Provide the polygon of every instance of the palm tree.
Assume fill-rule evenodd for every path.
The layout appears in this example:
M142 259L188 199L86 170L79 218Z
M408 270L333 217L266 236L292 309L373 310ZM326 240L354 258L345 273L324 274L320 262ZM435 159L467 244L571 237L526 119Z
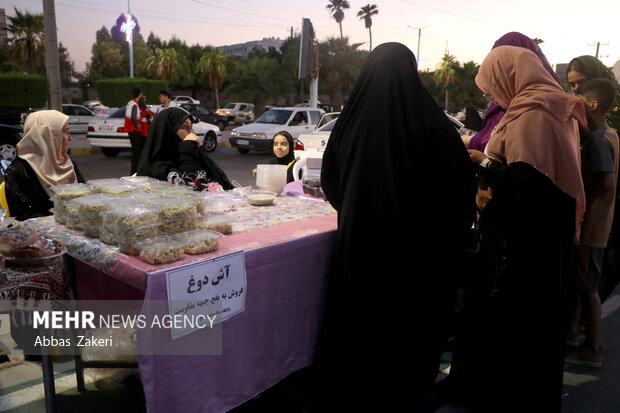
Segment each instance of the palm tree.
M360 8L362 9L356 13L360 20L364 20L365 26L368 29L370 41L369 46L369 50L372 50L372 35L371 31L372 21L372 16L378 14L378 9L377 5L373 4L373 5L368 4Z
M458 63L455 56L445 53L442 60L440 69L435 72L433 77L435 81L443 86L445 93L444 111L448 111L448 90L449 86L453 83L455 75L455 67L458 66Z
M210 85L215 90L216 107L220 109L219 94L227 74L227 69L226 65L231 61L231 56L227 52L214 47L208 47L202 55L197 65L196 69L197 73L206 73L208 77Z
M287 77L282 66L280 66L276 60L265 56L254 56L240 64L237 71L231 77L230 87L226 90L237 96L255 104L255 112L257 115L262 114L268 101L290 90L290 77Z
M9 35L8 43L12 53L19 61L23 62L23 66L30 72L35 73L42 73L44 69L44 23L42 14L32 14L27 11L23 13L14 7L15 16L7 16L9 23L6 27Z
M146 59L145 63L147 72L151 74L159 77L164 80L169 81L176 73L177 53L175 49L169 48L162 49L156 47L155 54Z
M359 74L369 52L358 50L363 43L359 43L349 44L349 38L345 37L341 39L336 37L330 37L320 45L320 62L322 77L323 81L320 86L330 97L330 102L336 107L340 107L344 102L344 94L350 91Z
M343 39L342 25L341 23L344 18L344 9L349 9L349 4L347 0L328 0L331 2L326 7L330 10L330 14L336 21L339 25L340 31L340 38Z

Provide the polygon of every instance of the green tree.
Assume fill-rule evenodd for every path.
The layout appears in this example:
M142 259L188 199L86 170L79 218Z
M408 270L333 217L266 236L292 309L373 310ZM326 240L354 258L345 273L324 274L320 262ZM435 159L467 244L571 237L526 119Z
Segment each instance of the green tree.
M239 64L238 69L235 74L231 76L231 83L227 90L239 97L254 103L256 113L261 114L269 100L280 96L290 90L289 80L282 69L282 66L274 59L263 56L258 56L249 58L249 59Z
M448 112L449 94L449 88L452 84L454 80L456 71L455 69L458 65L458 63L455 56L447 54L444 54L442 59L441 66L439 70L435 71L434 75L434 79L437 83L443 87L445 100L444 101L444 110Z
M15 16L7 16L8 20L7 29L8 35L8 43L11 57L28 73L37 73L41 74L45 72L44 43L44 23L42 14L32 14L28 12L22 12L14 7Z
M475 78L479 69L479 65L472 61L464 63L462 66L455 67L455 79L452 86L453 99L459 102L462 106L473 105L479 107L485 106L488 103L482 92L477 86L475 82Z
M124 66L124 60L122 46L112 40L110 33L106 27L102 26L96 33L96 40L91 49L91 57L90 61L87 65L87 78L93 81L106 78L114 78L126 76L128 73L128 66Z
M74 62L70 59L68 51L66 47L65 48L61 41L58 45L59 59L59 65L61 81L62 86L66 87L70 85L72 81L72 77L75 76L75 69Z
M214 47L207 47L200 59L195 70L199 73L206 74L210 85L214 90L215 93L216 107L220 108L219 92L222 88L228 72L227 66L231 66L233 59L227 52Z
M365 26L369 32L369 50L372 50L372 34L371 30L372 22L372 16L376 15L379 13L377 5L373 4L373 5L368 4L365 6L361 7L360 11L358 11L357 15L359 19L364 21Z
M146 69L149 74L157 77L166 81L168 81L176 74L177 58L178 55L176 50L172 48L167 48L163 49L157 48L155 54L146 59Z
M320 44L320 68L322 75L323 82L318 85L320 89L329 94L331 104L338 107L344 103L344 94L349 92L352 88L368 55L368 52L359 51L359 47L364 43L359 43L349 44L349 37L342 38L330 37L324 42Z
M348 0L329 0L330 2L326 7L330 11L330 15L339 25L340 33L340 37L342 40L343 36L342 25L342 21L344 18L344 9L350 8Z

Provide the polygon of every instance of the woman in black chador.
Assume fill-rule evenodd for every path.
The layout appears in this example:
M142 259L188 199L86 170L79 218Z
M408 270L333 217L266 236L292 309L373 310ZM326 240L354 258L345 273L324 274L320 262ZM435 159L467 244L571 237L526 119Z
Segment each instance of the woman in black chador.
M321 180L326 197L338 212L338 229L333 271L330 276L324 326L317 363L321 384L319 404L324 397L334 411L419 411L438 373L440 356L446 341L446 325L453 309L454 289L452 278L457 272L464 232L470 228L474 219L475 173L458 133L420 82L414 53L400 43L386 43L375 48L370 55L344 108L324 153Z
M160 112L150 126L148 135L137 170L137 174L143 176L150 176L162 180L167 180L173 182L189 182L199 188L206 182L217 182L226 190L234 188L222 169L213 161L209 157L206 151L199 143L199 139L192 129L192 116L184 109L173 107Z

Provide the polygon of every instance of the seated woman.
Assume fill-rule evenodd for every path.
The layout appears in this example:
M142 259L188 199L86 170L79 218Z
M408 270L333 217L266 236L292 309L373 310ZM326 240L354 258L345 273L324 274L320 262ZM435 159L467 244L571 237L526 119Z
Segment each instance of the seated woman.
M203 188L205 182L217 182L226 190L234 188L224 172L217 164L210 159L206 151L200 144L199 137L192 131L192 117L188 112L177 107L167 109L159 114L151 125L137 170L137 175L150 176L162 180L185 183L196 186L198 190Z
M17 145L18 156L7 169L5 180L5 192L10 214L20 220L51 215L52 202L50 198L53 194L49 187L56 185L84 182L84 179L66 152L72 138L68 131L68 116L56 110L46 110L31 113L25 121L23 137Z
M301 177L293 177L293 167L296 162L294 152L294 141L292 136L288 132L282 131L275 135L271 144L271 151L274 155L274 158L269 162L272 164L287 165L287 183L289 183ZM253 176L256 176L257 170L253 169Z

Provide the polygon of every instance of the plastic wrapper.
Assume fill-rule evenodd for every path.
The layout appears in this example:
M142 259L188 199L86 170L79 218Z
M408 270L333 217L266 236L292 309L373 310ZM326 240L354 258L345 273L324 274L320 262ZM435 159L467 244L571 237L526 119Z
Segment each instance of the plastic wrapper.
M225 235L232 234L233 228L234 218L225 214L219 213L210 213L206 216L198 218L197 225L197 229L206 229L215 231Z
M176 261L183 258L184 254L184 244L178 241L169 236L159 236L157 237L151 238L136 242L134 247L138 253L139 258L144 261L151 264L161 264Z
M184 249L184 252L188 254L201 254L217 250L219 247L219 239L223 234L214 231L206 230L194 230L175 234L172 238L182 244Z
M50 189L54 194L52 198L54 206L54 212L53 214L56 221L62 224L66 224L66 213L65 202L80 197L86 196L92 193L93 189L88 185L81 183L77 183L73 184L65 184L52 186Z

